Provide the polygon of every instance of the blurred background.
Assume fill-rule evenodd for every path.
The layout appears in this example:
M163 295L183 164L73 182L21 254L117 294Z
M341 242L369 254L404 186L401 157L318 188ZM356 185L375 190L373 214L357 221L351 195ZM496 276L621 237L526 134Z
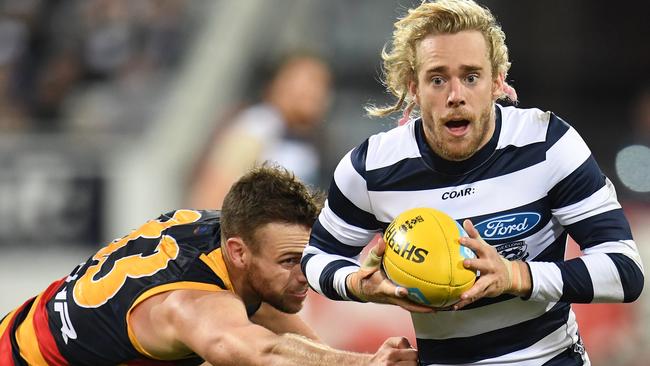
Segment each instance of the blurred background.
M282 162L311 184L325 190L339 158L370 135L394 127L395 119L368 119L362 109L366 103L386 104L390 99L379 82L381 48L391 38L393 21L419 0L273 0L0 0L0 314L6 313L93 253L98 247L166 211L182 207L219 207L220 194L250 161L269 158ZM526 1L484 0L504 28L513 64L508 79L520 96L520 106L551 110L572 124L583 136L607 176L614 182L646 264L650 263L650 51L649 2ZM595 365L646 365L650 350L650 291L634 304L576 306L582 334ZM303 314L328 344L352 350L372 351L389 335L413 335L408 314L393 307L332 302L311 293Z

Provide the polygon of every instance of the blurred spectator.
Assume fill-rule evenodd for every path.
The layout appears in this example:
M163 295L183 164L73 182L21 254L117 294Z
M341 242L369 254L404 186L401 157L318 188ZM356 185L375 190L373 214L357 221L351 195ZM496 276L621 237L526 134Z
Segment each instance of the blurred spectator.
M274 67L268 82L263 88L262 100L238 113L227 125L225 129L218 131L198 169L195 181L191 183L189 203L190 207L220 207L224 196L231 184L253 165L267 160L274 161L294 172L303 181L312 185L319 185L320 157L315 144L316 134L329 105L331 74L329 66L320 58L310 53L301 51L288 54Z
M0 131L21 131L29 128L25 107L18 97L16 92L13 78L15 70L23 53L27 42L28 30L24 17L24 9L20 7L14 2L11 1L0 5Z
M190 16L190 5L197 5L185 0L59 0L55 1L33 0L0 0L0 108L0 129L7 131L94 132L124 133L141 131L155 106L152 101L158 100L165 88L161 84L169 79L171 69L178 65L184 52L188 37L195 25Z
M105 215L110 173L107 163L114 148L130 133L136 138L146 127L169 88L169 81L175 77L188 47L206 20L203 9L212 7L212 3L180 0L0 0L0 171L0 246L30 245L83 244L93 245L104 237ZM60 220L69 220L68 224L62 226Z
M11 74L9 66L0 64L0 133L10 131L19 131L29 128L24 110L10 94L10 86L9 79Z
M187 2L183 0L149 1L107 0L95 0L83 4L81 13L83 17L82 61L86 70L86 83L73 94L66 104L66 115L67 127L72 131L86 133L138 134L145 129L147 122L151 120L165 94L169 80L169 68L177 65L183 50L184 33L188 28L183 13Z

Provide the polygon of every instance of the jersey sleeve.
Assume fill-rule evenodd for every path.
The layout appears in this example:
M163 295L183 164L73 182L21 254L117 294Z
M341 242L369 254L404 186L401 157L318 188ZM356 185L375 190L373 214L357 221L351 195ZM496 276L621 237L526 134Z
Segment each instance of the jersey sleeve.
M324 207L313 227L309 243L303 255L301 266L312 289L331 299L338 300L357 300L346 293L345 279L348 274L357 271L359 265L358 258L362 250L377 232L381 231L383 226L373 215L365 177L365 158L367 150L367 141L345 155L339 163L335 171Z
M581 257L559 262L529 262L533 284L530 299L544 301L559 301L573 303L632 302L640 295L644 281L644 270L638 250L632 236L630 226L618 201L613 184L604 176L586 144L576 131L554 115L550 123L547 139L555 140L547 153L547 162L553 165L549 179L554 183L548 194L552 207L552 214L578 244L582 252Z

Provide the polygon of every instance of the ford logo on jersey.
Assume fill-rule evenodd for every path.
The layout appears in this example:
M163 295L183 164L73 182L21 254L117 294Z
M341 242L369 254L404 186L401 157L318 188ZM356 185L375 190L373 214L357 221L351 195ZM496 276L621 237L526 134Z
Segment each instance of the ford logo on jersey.
M511 238L525 233L532 229L540 222L541 216L540 214L532 212L524 212L520 213L510 214L484 220L474 226L479 232L482 238L488 240L498 240Z

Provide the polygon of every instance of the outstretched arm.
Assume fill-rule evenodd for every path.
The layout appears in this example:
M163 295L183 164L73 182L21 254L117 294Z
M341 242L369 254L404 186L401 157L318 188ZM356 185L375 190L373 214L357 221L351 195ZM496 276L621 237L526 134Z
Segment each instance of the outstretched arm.
M374 355L355 353L332 349L303 336L289 333L279 335L261 326L249 321L241 299L229 292L212 292L193 290L177 290L149 298L137 307L132 314L131 322L136 338L142 347L155 357L170 358L169 350L173 348L176 355L193 351L212 365L324 365L334 364L357 365L416 365L417 351L412 349L405 338L392 338L386 341Z
M300 335L319 342L319 339L315 332L306 324L298 314L290 314L282 312L274 308L270 305L263 302L258 311L249 319L254 323L268 329L277 334L291 333Z

